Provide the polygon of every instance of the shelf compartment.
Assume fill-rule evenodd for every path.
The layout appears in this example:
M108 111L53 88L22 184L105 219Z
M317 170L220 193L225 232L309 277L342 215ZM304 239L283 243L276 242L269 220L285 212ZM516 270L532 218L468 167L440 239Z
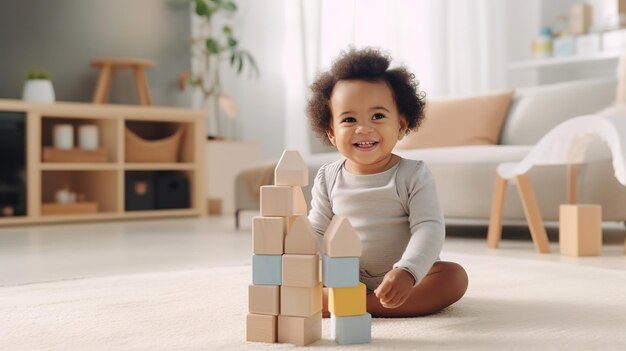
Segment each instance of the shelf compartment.
M125 162L130 163L177 163L181 162L186 163L194 161L193 149L194 129L192 123L153 122L143 121L127 120L125 123Z
M117 162L119 145L118 136L118 120L111 118L74 118L52 117L43 115L41 129L42 161L46 163L53 162ZM68 124L73 126L74 134L73 132L75 148L66 150L56 149L53 146L53 134L54 126L60 124ZM81 125L94 125L98 127L99 150L82 150L78 148L78 130Z
M0 111L0 152L1 156L0 173L0 220L18 217L25 216L27 211L27 194L26 179L27 175L26 148L26 115L24 112Z
M59 189L66 188L80 195L76 196L83 202L93 202L97 204L98 208L98 213L117 212L120 210L117 205L117 198L118 176L118 171L114 170L47 170L42 172L42 196L41 200L43 204L56 203L55 194ZM79 198L84 197L84 199Z

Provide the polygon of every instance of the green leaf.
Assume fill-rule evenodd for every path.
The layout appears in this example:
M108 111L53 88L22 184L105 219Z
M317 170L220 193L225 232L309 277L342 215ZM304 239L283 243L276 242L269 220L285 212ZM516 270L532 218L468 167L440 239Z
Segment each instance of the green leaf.
M243 68L243 58L240 52L238 56L239 58L239 63L237 71L238 74L240 74Z
M232 28L230 26L226 25L224 25L222 31L224 32L222 33L228 34L232 34Z
M243 51L243 53L248 60L253 70L258 77L259 74L259 70L257 65L254 59L250 53L246 51Z
M210 54L218 54L220 51L220 46L218 42L214 39L212 38L208 38L206 41L206 45L207 49Z
M197 15L201 16L205 16L210 15L211 12L208 6L205 2L204 0L196 0L195 3L195 10Z
M226 10L231 12L235 12L237 9L237 7L235 3L231 1L227 1L227 2L223 4L222 8Z
M231 51L230 58L230 62L231 66L234 66L235 56L235 51Z
M234 48L237 44L239 42L235 39L231 37L229 38L228 39L228 46L232 48Z

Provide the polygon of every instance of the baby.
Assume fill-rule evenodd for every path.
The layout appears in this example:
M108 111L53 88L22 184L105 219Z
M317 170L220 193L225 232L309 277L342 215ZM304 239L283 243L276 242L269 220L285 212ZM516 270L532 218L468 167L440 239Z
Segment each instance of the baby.
M314 229L321 238L334 215L341 215L348 219L360 237L363 249L360 261L360 280L368 287L367 310L375 317L405 317L425 315L436 312L458 301L467 290L468 278L464 269L456 263L440 261L439 256L445 236L445 228L433 177L424 162L402 158L392 153L397 142L410 131L417 129L424 116L424 93L419 91L415 77L404 68L389 69L391 59L374 49L352 50L339 56L328 72L322 73L312 85L312 95L307 107L307 113L314 130L324 141L335 146L344 158L321 167L314 181L309 219ZM324 297L324 311L327 316L327 301Z

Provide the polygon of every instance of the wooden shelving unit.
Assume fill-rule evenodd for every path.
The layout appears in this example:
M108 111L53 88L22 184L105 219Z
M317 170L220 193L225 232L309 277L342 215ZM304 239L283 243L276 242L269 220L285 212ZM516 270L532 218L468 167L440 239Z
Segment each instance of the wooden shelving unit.
M0 111L23 113L26 117L26 215L0 217L0 226L37 223L163 217L200 216L206 214L205 183L205 138L204 111L174 108L81 103L31 103L18 100L0 100ZM125 181L127 173L136 171L159 172L171 171L183 174L188 182L189 208L153 209L128 211L125 207ZM100 146L106 150L107 162L44 162L42 158L43 148L52 146L52 127L59 123L75 125L93 124L98 126ZM125 135L127 128L137 131L144 128L156 130L171 129L182 129L182 135L178 144L180 149L174 162L127 162ZM42 204L53 202L55 190L70 183L73 191L83 194L89 202L97 202L99 210L95 213L54 215L42 215Z

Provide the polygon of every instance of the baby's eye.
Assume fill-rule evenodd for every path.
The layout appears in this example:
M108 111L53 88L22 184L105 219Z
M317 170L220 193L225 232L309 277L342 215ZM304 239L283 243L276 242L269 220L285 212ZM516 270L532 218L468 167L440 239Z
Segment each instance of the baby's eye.
M347 117L343 119L340 121L343 123L352 123L356 122L356 119L353 117Z
M377 113L372 116L373 121L374 120L377 120L385 118L385 115L381 113Z

